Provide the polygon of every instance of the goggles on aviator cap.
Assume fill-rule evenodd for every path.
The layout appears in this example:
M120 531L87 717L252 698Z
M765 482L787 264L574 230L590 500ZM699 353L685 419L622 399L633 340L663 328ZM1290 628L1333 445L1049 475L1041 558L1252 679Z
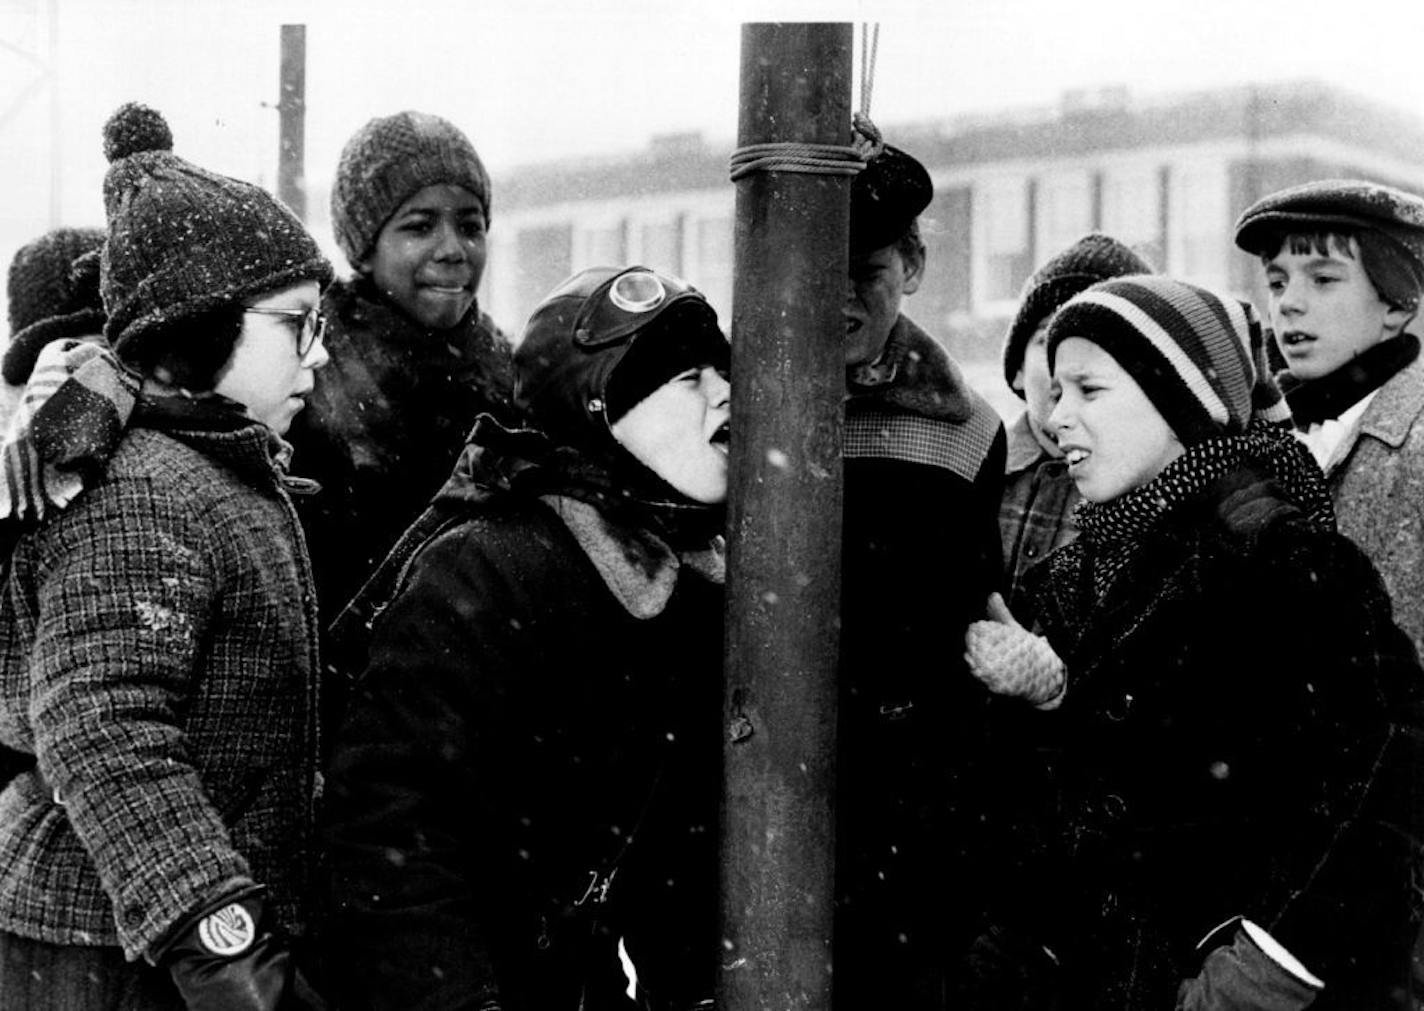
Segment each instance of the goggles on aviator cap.
M624 270L605 281L585 301L573 325L575 344L586 349L604 348L627 341L637 331L645 327L674 304L691 300L707 304L704 296L687 282L642 266L634 266Z

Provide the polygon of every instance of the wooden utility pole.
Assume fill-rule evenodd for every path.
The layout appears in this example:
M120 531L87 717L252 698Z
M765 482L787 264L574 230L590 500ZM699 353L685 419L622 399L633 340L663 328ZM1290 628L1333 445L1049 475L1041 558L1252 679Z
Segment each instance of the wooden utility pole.
M740 180L736 195L732 386L734 390L729 532L722 883L723 952L716 1005L723 1011L829 1009L831 994L836 716L841 564L843 347L850 176L759 171ZM739 146L789 142L845 146L850 140L851 25L746 24L742 36Z
M279 157L276 195L302 220L306 221L306 198L304 168L305 90L305 66L306 62L305 25L281 25L279 97Z

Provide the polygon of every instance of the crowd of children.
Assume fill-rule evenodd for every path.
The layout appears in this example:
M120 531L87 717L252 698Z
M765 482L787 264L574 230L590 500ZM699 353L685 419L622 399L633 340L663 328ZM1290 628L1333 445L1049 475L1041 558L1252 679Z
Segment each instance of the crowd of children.
M696 1009L715 1001L724 531L729 472L731 347L704 295L658 265L599 265L548 293L513 342L477 304L493 207L490 178L466 135L444 118L411 110L369 120L344 146L332 194L332 223L351 272L339 280L301 223L264 190L184 161L157 111L127 104L104 127L106 229L56 229L22 248L11 264L0 492L0 1006L33 1009ZM1162 274L1124 243L1095 231L1052 256L1028 281L1003 343L1004 378L1026 409L1007 429L936 340L901 311L927 270L919 219L934 197L929 173L907 151L877 143L851 186L845 357L844 537L833 993L839 1009L1339 1009L1419 1007L1424 906L1424 671L1424 361L1412 327L1424 289L1424 199L1366 181L1322 180L1268 195L1241 213L1235 243L1262 264L1268 311Z

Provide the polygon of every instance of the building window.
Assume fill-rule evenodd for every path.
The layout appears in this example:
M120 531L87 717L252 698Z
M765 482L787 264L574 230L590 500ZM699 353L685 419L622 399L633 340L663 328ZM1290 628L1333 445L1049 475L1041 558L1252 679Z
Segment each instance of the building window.
M1005 302L1014 300L1031 272L1031 253L1029 237L1029 193L1022 179L1011 182L996 182L985 186L981 193L977 217L982 224L983 250L983 285L979 292L979 301L986 303Z
M514 261L518 271L514 290L514 302L510 319L526 320L542 299L571 273L572 229L568 223L520 228L515 238Z
M1102 189L1102 231L1135 250L1159 271L1164 265L1164 250L1161 232L1162 214L1162 190L1160 174L1156 168L1110 170L1104 174Z
M1210 288L1223 289L1227 282L1227 258L1233 247L1229 232L1232 219L1229 203L1228 180L1224 165L1174 167L1170 172L1168 190L1169 201L1167 230L1169 237L1166 270L1174 276Z
M1040 184L1038 190L1038 261L1043 262L1065 249L1093 228L1093 195L1091 177L1085 172L1045 178Z
M580 227L576 234L573 261L575 270L598 266L622 266L625 262L625 228L622 220Z
M638 248L636 259L638 263L676 275L681 275L683 271L682 256L682 238L681 219L676 218L668 220L644 222L638 226Z
M724 328L729 327L732 300L734 251L733 244L733 223L729 217L698 219L694 229L694 263L690 265L688 280L704 293L715 310Z

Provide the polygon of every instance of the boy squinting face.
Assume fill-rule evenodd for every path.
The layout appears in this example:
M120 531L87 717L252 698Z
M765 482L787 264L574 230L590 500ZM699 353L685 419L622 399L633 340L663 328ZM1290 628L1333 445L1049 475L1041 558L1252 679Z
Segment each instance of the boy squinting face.
M1135 380L1108 352L1083 337L1068 337L1056 349L1053 377L1060 396L1047 421L1068 463L1068 471L1082 497L1091 502L1104 503L1150 481L1184 451L1180 441Z
M1265 260L1271 322L1280 351L1295 379L1314 380L1331 374L1368 349L1399 332L1409 315L1382 300L1364 269L1355 239L1332 237L1325 252L1299 237L1287 237L1276 255Z

